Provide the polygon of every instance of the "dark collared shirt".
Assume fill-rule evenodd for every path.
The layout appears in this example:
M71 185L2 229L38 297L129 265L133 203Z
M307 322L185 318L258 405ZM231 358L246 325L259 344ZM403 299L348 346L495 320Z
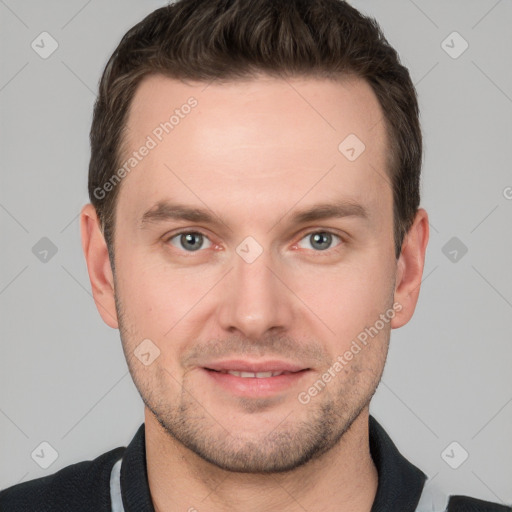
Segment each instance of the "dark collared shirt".
M122 457L120 483L124 512L154 512L148 483L145 446L144 422L139 428L128 447L119 447L107 452L91 461L85 461L68 466L51 475L12 486L0 492L0 512L111 512L111 500L110 485L112 469L115 463ZM402 456L388 435L374 417L370 415L369 422L370 451L378 473L378 488L371 512L415 512L426 480L426 475ZM452 496L448 506L448 512L512 512L512 507L492 503L462 496Z

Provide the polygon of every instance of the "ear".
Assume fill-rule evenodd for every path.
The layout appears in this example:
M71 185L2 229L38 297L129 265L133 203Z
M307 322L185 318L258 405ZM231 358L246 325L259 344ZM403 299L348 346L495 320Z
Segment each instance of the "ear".
M106 324L113 328L118 328L118 323L115 302L113 273L111 267L107 247L96 211L93 205L89 203L82 208L80 216L81 234L82 246L86 261L94 299L97 308L102 318Z
M397 265L397 274L395 286L394 302L402 307L397 307L395 316L391 322L391 328L399 328L406 324L412 317L418 300L424 265L426 249L429 237L429 231L428 214L424 209L420 208L417 212L413 223L405 237Z

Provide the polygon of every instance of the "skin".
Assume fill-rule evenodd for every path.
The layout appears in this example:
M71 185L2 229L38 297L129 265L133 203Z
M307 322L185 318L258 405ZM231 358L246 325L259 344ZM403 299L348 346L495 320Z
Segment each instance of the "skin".
M105 323L119 329L130 372L145 404L146 453L150 491L156 511L194 510L223 511L371 511L379 478L369 452L368 422L370 402L384 370L391 329L401 327L411 319L418 299L428 236L428 213L419 208L398 260L394 256L392 193L387 176L388 142L378 101L367 82L352 78L337 82L320 79L276 79L261 75L251 80L220 84L185 83L155 74L142 81L131 104L126 143L129 152L138 149L150 133L193 95L199 103L123 180L118 198L115 243L115 276L94 208L88 203L81 212L82 241L95 301ZM295 384L266 398L240 397L216 385L202 367L213 360L235 357L255 361L274 358L297 362L310 369ZM298 394L309 389L350 347L353 340L390 308L396 313L359 353L307 404L299 402ZM169 219L141 224L142 215L163 199L208 210L223 221L216 224ZM339 199L362 205L369 217L348 216L292 224L295 211ZM351 132L364 142L366 149L355 161L349 161L337 147ZM248 264L235 250L250 235L264 250L256 260ZM161 352L147 367L133 353L143 339L150 339ZM191 241L202 248L192 252L182 245L176 231L201 232L206 238ZM319 231L335 234L319 251L310 233Z

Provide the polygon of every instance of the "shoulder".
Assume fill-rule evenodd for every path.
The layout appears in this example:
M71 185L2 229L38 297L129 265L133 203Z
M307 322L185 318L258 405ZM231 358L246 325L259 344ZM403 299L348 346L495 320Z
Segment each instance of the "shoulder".
M450 497L448 505L447 512L512 512L512 506L503 505L470 497L455 495Z
M0 510L8 512L26 512L30 511L45 512L90 512L110 511L110 472L114 464L124 453L126 447L118 447L97 457L96 459L77 463L68 466L51 475L18 484L0 491Z

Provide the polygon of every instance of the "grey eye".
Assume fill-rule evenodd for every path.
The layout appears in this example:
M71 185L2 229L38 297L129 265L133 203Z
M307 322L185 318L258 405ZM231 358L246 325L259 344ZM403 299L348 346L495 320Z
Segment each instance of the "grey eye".
M179 233L169 239L170 244L180 249L184 249L188 252L193 252L203 248L207 248L211 246L211 242L202 233L196 232L182 232L184 233ZM205 247L203 245L205 242L209 244Z
M303 248L307 249L312 248L318 251L326 250L330 248L333 241L333 238L337 238L341 243L341 238L338 236L332 233L324 231L319 231L310 233L304 237L298 245ZM308 241L310 246L305 248L302 244L304 240Z

